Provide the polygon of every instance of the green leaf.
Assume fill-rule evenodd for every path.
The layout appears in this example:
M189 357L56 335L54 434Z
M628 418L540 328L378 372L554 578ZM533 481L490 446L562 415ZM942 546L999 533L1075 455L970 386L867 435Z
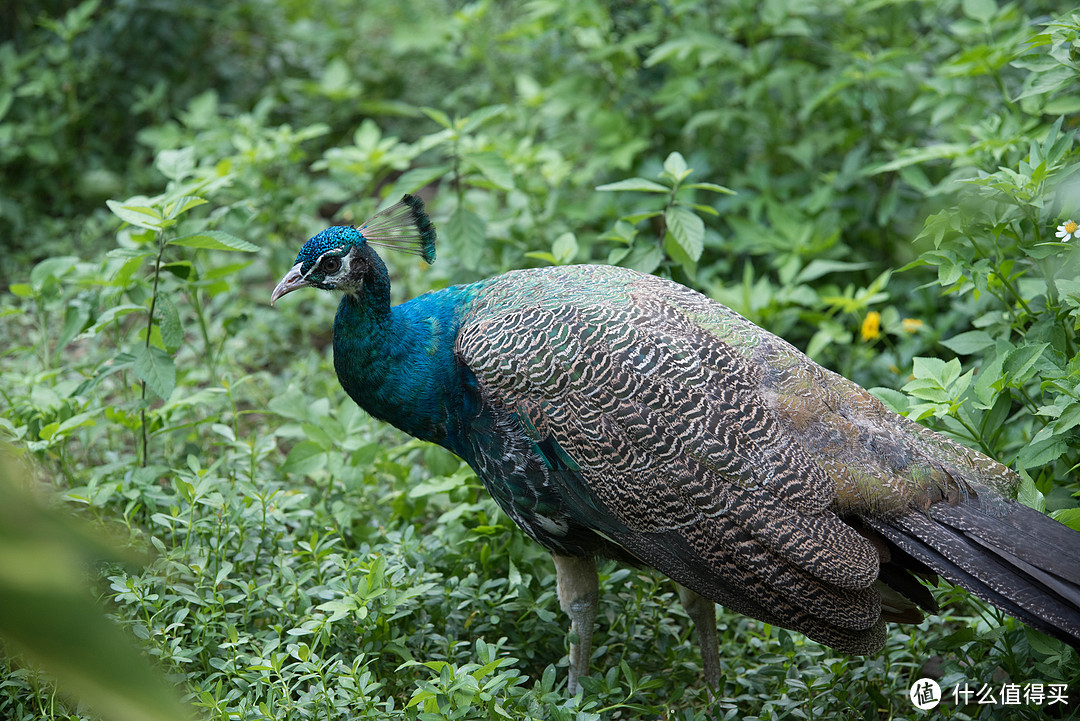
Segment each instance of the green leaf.
M71 431L81 427L92 426L96 425L95 416L99 415L99 411L89 411L75 415L60 423L54 422L42 427L39 433L39 437L43 440L50 440L55 437L59 436L61 438L66 437Z
M477 269L484 253L485 224L482 218L472 211L460 205L453 212L445 225L447 241L454 246L463 265L471 269Z
M173 150L161 150L155 160L155 165L161 173L171 180L179 181L189 177L193 172L195 167L194 154L194 147L189 146L184 148Z
M115 305L102 312L95 320L94 324L84 332L80 337L90 337L97 334L102 328L113 322L117 318L135 312L145 312L146 308L142 305L128 304L122 305Z
M462 133L472 133L488 121L502 115L506 110L507 106L503 104L498 104L478 109L469 114L464 120L461 130Z
M327 452L318 444L312 441L302 441L291 449L282 468L282 472L303 475L309 475L325 467L327 462Z
M900 414L905 414L908 410L910 405L908 397L901 392L891 388L879 387L869 388L869 391L893 411Z
M810 282L830 273L837 272L851 272L873 267L874 263L866 262L859 262L841 261L817 258L813 260L802 269L792 281L792 286Z
M565 264L573 261L578 252L578 244L575 235L570 231L559 236L552 245L552 252L559 264Z
M666 193L670 192L671 188L644 178L634 177L595 187L596 191L635 191L661 193Z
M123 221L137 227L157 231L161 230L163 218L157 210L150 207L125 205L115 200L107 200L106 204L113 213Z
M178 312L175 306L166 295L159 294L156 303L156 309L158 313L158 324L163 342L167 351L171 354L176 352L181 346L183 339L183 332Z
M414 168L401 175L395 182L391 190L386 194L386 204L397 203L403 194L414 193L450 173L451 167L448 163L429 167Z
M1055 436L1031 443L1020 450L1017 459L1018 464L1025 469L1038 467L1057 460L1068 448L1064 437ZM1022 499L1025 505L1032 505ZM1023 486L1021 486L1021 495L1023 492Z
M438 109L429 107L424 107L419 109L427 116L446 129L452 129L453 124L448 115L444 112Z
M141 346L135 354L134 371L158 397L167 400L175 387L176 370L173 358L163 350L154 346Z
M29 284L19 283L14 283L9 286L10 292L18 297L28 298L33 296L33 292L32 288Z
M168 245L205 249L251 252L258 251L259 247L223 231L210 230L183 236L169 240Z
M723 194L733 195L737 195L737 192L724 186L707 182L699 182L682 186L687 188L707 190Z
M175 218L193 208L207 203L209 201L197 196L185 196L167 204L165 218Z
M986 331L976 330L961 333L946 340L941 340L941 344L958 354L967 355L976 353L994 344L993 338Z
M980 22L987 23L997 15L998 9L996 0L962 0L962 10L967 17Z
M695 262L699 259L703 251L705 229L703 220L696 214L687 208L680 206L674 206L667 209L665 213L665 219L668 228L677 242L691 259Z
M510 190L514 188L514 178L509 166L503 157L494 152L485 152L483 153L467 154L463 157L470 163L488 180L498 188L504 190Z
M676 151L669 154L664 163L664 171L675 183L679 183L691 174L692 170L688 166L682 154Z
M1026 382L1034 371L1034 366L1045 350L1049 347L1049 343L1023 345L1010 351L1006 357L1004 367L1004 373L1009 378L1011 383L1018 384Z

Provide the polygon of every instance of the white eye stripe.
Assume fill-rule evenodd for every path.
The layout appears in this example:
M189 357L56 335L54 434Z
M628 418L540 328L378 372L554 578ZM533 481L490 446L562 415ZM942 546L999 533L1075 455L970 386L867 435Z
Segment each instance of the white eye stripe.
M314 272L320 269L325 258L330 257L336 258L340 261L341 265L339 269L331 274L329 277L346 277L350 269L350 260L352 256L352 249L344 255L337 255L339 249L333 249L325 252L319 256L308 271L303 276L305 279Z

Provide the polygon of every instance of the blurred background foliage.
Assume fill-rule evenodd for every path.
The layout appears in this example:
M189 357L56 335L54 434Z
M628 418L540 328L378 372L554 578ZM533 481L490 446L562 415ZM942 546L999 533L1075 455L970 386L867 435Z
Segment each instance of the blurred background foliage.
M406 191L423 194L440 231L439 262L430 270L407 258L388 258L398 298L528 265L611 262L670 277L704 291L879 394L890 405L1017 468L1025 478L1022 499L1077 527L1080 402L1078 239L1055 229L1079 217L1080 16L1067 2L735 0L348 3L344 0L11 2L0 8L0 238L0 431L62 507L154 558L143 566L100 560L86 575L114 623L126 628L205 718L699 718L907 717L910 680L932 674L946 687L995 681L1080 683L1076 654L950 588L944 613L917 628L896 628L881 658L845 658L791 633L732 615L719 617L725 685L712 705L697 677L698 658L670 586L643 572L605 567L597 659L582 701L564 700L566 640L547 555L522 537L455 457L409 440L358 412L335 382L328 345L335 298L312 293L271 312L265 301L302 241L330 223L357 222ZM14 719L97 718L42 677L25 645L11 644L0 661L0 716ZM1063 707L944 706L949 718L1065 716Z

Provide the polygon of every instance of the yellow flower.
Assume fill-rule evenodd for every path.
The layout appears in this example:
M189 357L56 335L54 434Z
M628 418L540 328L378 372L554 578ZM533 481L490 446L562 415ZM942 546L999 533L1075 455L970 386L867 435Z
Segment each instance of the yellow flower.
M909 333L916 333L924 324L922 320L913 318L904 318L902 321L903 330Z
M870 341L880 336L880 322L881 316L879 312L875 311L870 311L866 316L862 323L861 330L861 336L863 341Z

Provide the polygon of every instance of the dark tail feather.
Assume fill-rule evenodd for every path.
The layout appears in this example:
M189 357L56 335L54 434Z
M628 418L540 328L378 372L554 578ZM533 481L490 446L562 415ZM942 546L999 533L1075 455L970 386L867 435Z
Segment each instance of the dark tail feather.
M1041 513L1013 501L997 502L992 508L973 497L955 505L935 504L925 513L911 513L894 519L868 521L870 525L899 548L934 571L1033 627L1080 649L1080 534Z

